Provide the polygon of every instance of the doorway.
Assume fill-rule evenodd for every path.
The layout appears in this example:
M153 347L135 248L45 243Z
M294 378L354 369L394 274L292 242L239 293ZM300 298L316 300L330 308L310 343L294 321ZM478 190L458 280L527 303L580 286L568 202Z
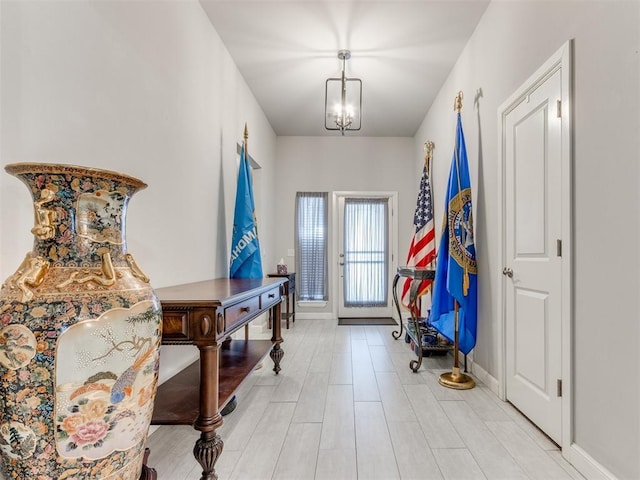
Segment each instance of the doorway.
M338 299L337 317L342 318L369 318L392 317L392 310L390 290L393 258L392 250L395 244L392 227L395 223L394 214L395 194L358 192L336 194L338 214L337 238L336 242L338 255L337 281Z
M501 160L501 229L502 285L500 302L502 315L501 330L503 350L500 389L501 398L510 402L531 420L559 445L569 445L570 432L571 338L571 193L570 58L570 43L567 43L516 91L499 109Z

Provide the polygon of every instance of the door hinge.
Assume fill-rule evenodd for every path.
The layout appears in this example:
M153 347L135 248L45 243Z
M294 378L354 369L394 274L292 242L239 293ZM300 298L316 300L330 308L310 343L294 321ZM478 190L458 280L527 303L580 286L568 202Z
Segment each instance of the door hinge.
M562 381L561 379L557 379L557 395L558 397L562 397Z
M561 239L557 239L556 247L557 251L557 256L560 257L562 256L562 241Z
M561 118L562 116L562 104L561 100L557 100L557 110L556 112L557 118Z

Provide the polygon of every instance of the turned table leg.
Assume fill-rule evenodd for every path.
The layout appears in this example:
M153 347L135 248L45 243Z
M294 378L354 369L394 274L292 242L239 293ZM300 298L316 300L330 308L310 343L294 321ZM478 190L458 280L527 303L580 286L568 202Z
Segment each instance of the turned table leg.
M280 366L280 362L285 352L282 350L280 345L283 341L281 334L281 321L273 321L273 332L271 340L273 344L272 350L270 352L270 356L274 363L273 371L278 374L281 369ZM281 315L281 302L279 302L271 309L274 319L280 319Z
M200 412L194 424L194 428L202 433L193 450L194 456L203 468L201 480L216 480L215 465L223 449L223 443L216 430L222 426L223 420L218 410L219 353L217 344L211 345L205 345L199 344L200 356Z
M217 480L218 476L215 472L215 464L222 452L223 448L223 442L218 434L214 431L212 432L203 432L195 444L193 452L196 459L199 462L203 469L201 480Z

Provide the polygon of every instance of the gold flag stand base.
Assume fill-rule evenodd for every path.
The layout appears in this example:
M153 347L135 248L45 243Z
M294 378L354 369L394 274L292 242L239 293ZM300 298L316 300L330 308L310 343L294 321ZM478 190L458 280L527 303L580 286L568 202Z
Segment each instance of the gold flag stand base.
M449 388L461 390L471 389L475 387L475 382L471 376L460 372L459 363L459 305L457 300L454 300L454 317L455 321L454 325L454 363L452 372L443 373L439 378L439 383L443 386Z
M462 390L471 389L475 387L475 382L472 377L464 373L461 373L459 367L454 367L452 372L442 373L439 378L439 383L444 386L449 388Z

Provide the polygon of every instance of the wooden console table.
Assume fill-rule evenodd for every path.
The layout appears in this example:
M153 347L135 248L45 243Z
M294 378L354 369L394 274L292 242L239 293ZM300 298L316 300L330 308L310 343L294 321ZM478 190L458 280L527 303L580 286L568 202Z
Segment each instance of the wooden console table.
M269 311L274 318L281 318L281 285L287 280L282 278L248 279L228 279L224 278L156 289L163 311L163 324L162 343L169 345L194 344L200 350L200 359L158 387L151 424L160 425L193 425L201 434L194 448L194 456L203 468L201 480L216 479L215 464L223 448L223 443L216 431L223 423L220 411L232 397L235 390L242 382L269 353L274 363L273 371L278 374L284 353L280 346L282 342L280 322L274 322L271 340L234 340L222 343L235 331L246 325L262 313Z

